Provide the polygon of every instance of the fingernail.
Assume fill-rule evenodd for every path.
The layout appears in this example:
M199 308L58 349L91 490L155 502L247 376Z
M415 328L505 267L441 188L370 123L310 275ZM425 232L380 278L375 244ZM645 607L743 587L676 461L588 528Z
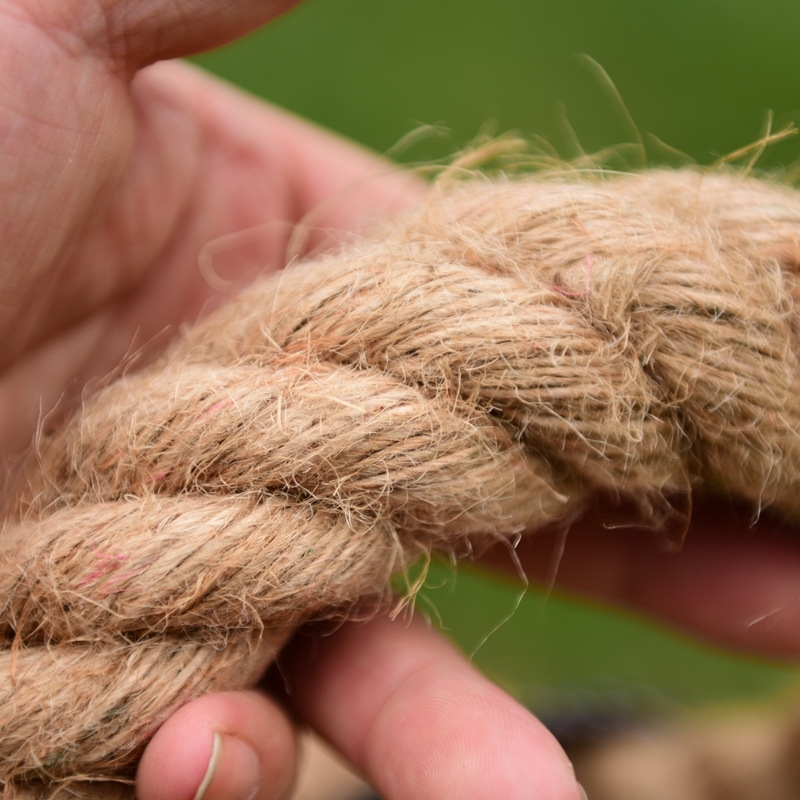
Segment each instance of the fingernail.
M578 788L580 789L583 800L588 800L588 797L586 792L582 785L578 784Z
M217 732L214 736L211 754L206 772L193 800L253 800L257 794L260 787L260 769L258 759L253 749L239 738Z

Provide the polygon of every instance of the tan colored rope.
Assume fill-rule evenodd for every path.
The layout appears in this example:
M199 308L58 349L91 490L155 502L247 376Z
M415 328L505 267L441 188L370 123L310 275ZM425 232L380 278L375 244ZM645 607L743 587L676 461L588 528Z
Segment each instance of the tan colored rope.
M422 206L377 236L264 280L190 331L154 366L116 381L87 401L79 417L57 433L42 433L22 491L6 511L0 546L0 774L7 798L122 796L148 735L179 704L209 690L250 686L292 632L307 620L348 614L360 598L382 596L392 576L434 548L462 555L486 540L509 539L575 513L601 490L635 502L657 522L668 515L671 501L706 483L790 516L800 512L800 402L797 300L800 257L800 195L790 189L735 175L657 171L630 176L553 176L438 183Z

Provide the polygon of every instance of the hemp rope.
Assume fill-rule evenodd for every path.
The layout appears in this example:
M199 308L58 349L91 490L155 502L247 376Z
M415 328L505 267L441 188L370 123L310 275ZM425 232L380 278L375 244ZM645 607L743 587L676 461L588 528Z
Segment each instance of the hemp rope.
M800 510L800 384L798 380L800 195L786 187L723 173L653 171L637 175L556 175L507 179L441 180L421 206L375 237L263 279L195 327L154 365L110 384L88 400L77 418L57 432L42 431L20 495L6 508L0 545L0 779L9 798L130 796L129 779L146 740L171 711L202 692L252 685L295 628L311 619L348 615L363 596L384 597L390 578L433 549L464 555L487 540L506 540L577 513L598 491L635 501L656 522L669 516L670 500L705 484L795 518Z

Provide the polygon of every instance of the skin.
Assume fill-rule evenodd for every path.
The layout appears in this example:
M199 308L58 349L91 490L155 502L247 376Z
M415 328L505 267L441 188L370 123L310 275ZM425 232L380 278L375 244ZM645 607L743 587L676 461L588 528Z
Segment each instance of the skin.
M85 386L137 353L145 360L177 327L216 306L249 276L239 267L226 268L224 285L201 278L197 258L207 241L265 223L275 224L257 245L259 261L270 269L282 265L292 225L313 212L314 230L351 229L411 202L423 191L413 178L395 172L372 155L169 59L221 44L266 22L293 3L250 0L222 3L205 0L0 0L0 409L0 461L7 470L32 437L40 415L59 401L67 409ZM281 681L288 691L280 702L261 692L219 694L189 703L162 726L145 752L136 782L140 800L190 800L201 785L217 741L216 767L204 794L205 800L288 797L296 766L295 724L307 724L319 730L388 800L412 798L579 800L581 793L560 747L534 718L475 671L458 652L425 624L378 620L317 635L313 630L300 636L281 660ZM556 576L563 586L657 615L712 640L760 653L794 659L800 652L800 550L780 524L762 523L756 531L735 509L700 508L680 555L666 553L655 536L628 528L607 528L592 514L570 530ZM560 545L559 531L522 543L518 556L530 577L543 577ZM492 566L515 569L504 552L489 555ZM308 246L324 247L325 237L315 233Z

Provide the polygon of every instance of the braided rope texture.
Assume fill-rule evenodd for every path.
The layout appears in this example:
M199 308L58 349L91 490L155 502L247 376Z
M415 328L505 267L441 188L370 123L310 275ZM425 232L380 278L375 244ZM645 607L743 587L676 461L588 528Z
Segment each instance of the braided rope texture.
M704 484L719 487L752 505L795 517L800 509L800 387L798 380L800 193L740 175L694 171L654 171L633 175L571 175L439 181L424 203L373 238L294 266L256 284L194 328L154 365L114 381L86 401L80 415L60 430L41 434L18 496L5 509L0 545L0 773L6 800L58 797L129 798L132 773L146 740L171 711L199 693L252 685L294 630L308 620L348 615L361 598L385 596L391 577L434 549L467 556L474 547L564 520L601 492L634 501L653 520L668 515L672 502Z

